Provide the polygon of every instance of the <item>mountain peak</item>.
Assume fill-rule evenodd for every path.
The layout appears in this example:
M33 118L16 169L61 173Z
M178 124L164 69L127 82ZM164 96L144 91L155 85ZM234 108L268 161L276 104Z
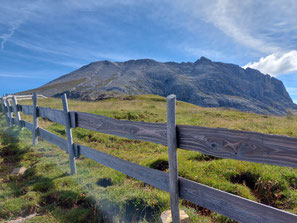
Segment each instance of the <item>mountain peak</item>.
M100 100L107 97L115 97L120 95L155 94L162 96L166 96L170 94L177 94L177 99L194 104L207 107L225 107L234 108L239 110L267 114L272 114L285 115L287 109L297 109L297 105L294 105L282 82L274 78L269 78L257 70L249 69L244 69L236 65L216 62L216 66L211 66L215 63L205 57L202 57L194 63L176 63L172 62L164 63L149 59L130 60L125 62L121 62L99 61L86 66L61 77L40 88L33 90L47 96L59 96L64 93L67 93L69 97L87 100Z
M201 56L200 59L198 59L195 63L195 64L198 63L209 63L213 62L209 59L203 56Z

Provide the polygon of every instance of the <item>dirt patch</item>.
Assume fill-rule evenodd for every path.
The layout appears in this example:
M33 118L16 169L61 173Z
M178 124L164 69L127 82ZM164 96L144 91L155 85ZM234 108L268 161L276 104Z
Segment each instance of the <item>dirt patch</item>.
M243 184L250 188L251 190L255 190L256 185L259 178L259 175L256 175L250 172L242 172L242 173L230 176L230 180L232 183Z
M214 156L203 154L198 154L195 156L188 159L190 160L205 161L219 160L223 158L219 158Z
M285 202L286 197L285 196L282 192L284 188L280 185L280 183L276 181L266 180L259 179L255 188L254 192L259 200L260 200L260 202L274 207L281 208L290 208L291 204L287 202Z
M114 185L113 184L111 178L100 178L97 182L96 184L99 186L106 188L106 187Z
M166 171L169 167L168 161L161 159L159 159L155 161L150 164L149 167L155 169L162 171Z
M160 210L158 207L154 207L147 204L143 199L139 198L132 198L134 199L127 200L124 206L124 215L125 221L130 222L138 222L142 220L145 220L149 222L155 222L158 217Z

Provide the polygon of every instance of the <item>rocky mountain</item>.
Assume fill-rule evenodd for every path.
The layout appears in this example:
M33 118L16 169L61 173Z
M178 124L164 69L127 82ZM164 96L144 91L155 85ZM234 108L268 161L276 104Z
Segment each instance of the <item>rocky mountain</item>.
M202 56L200 59L193 63L190 62L184 63L169 62L163 63L148 59L132 60L121 62L100 61L89 64L50 82L42 87L28 91L26 93L35 91L48 96L59 96L66 92L70 98L80 98L84 100L96 100L123 95L154 94L162 96L166 96L170 94L176 94L179 100L206 107L223 107L234 108L242 111L246 111L264 114L272 114L281 115L286 114L288 110L293 110L297 109L297 105L293 103L282 82L275 78L250 68L244 69L237 65L218 62L214 62Z

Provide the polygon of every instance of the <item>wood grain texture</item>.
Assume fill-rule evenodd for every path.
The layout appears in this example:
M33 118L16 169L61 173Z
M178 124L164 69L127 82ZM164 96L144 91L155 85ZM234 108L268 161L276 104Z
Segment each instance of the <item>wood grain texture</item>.
M178 223L180 222L179 207L179 196L178 175L177 152L177 145L176 122L176 115L175 117L176 109L176 96L174 95L169 95L167 98L167 134L169 166L169 184L170 202L171 206L172 222L174 223Z
M127 161L94 149L84 146L75 144L75 146L79 146L80 154L99 163L116 170L125 174L129 176L137 179L156 187L165 191L169 192L168 174L164 172L157 170L149 168L133 163Z
M49 132L46 130L39 127L38 130L38 136L49 142L58 146L62 149L66 151L67 151L67 141L60 137L50 132Z
M33 124L30 123L26 121L22 120L21 122L23 127L24 127L31 131L32 133L34 129Z
M297 215L275 208L252 201L235 195L212 188L205 185L201 184L182 178L180 178L180 197L201 206L211 210L229 217L240 222L253 223L265 222L269 223L273 222L276 223L280 223L297 222Z
M33 93L32 99L33 103L33 123L32 140L32 144L35 145L38 143L38 126L39 128L38 121L38 112L37 101L37 97L36 93Z
M18 124L19 128L20 131L22 128L21 118L20 113L18 109L18 104L17 100L15 96L12 97L13 106L13 110L15 115L16 123Z
M73 140L71 126L71 117L69 111L67 98L66 94L63 94L62 99L63 108L64 112L64 116L66 128L67 142L68 152L69 156L71 173L72 175L77 173L76 166L76 165L73 148Z
M118 120L110 118L103 116L85 113L80 112L76 112L76 126L79 127L104 133L123 137L131 139L147 141L164 145L167 145L167 141L166 130L167 129L166 124L153 123L139 122L123 120Z
M9 119L9 126L12 127L14 123L13 122L12 117L13 119L12 110L10 103L8 99L6 99L7 111Z
M179 148L201 152L205 154L225 158L230 158L234 159L260 163L264 163L282 166L288 166L297 168L297 138L293 138L284 136L271 135L252 132L225 129L221 128L208 128L196 126L187 126L177 125L178 143Z
M39 117L45 118L49 119L49 120L65 126L66 125L65 121L65 117L63 111L61 110L53 109L46 107L38 107L39 112L38 110Z
M20 105L21 109L19 110L23 111L21 112L27 115L31 115L32 117L33 113L33 109L34 111L33 106L27 105Z
M279 223L282 222L297 222L297 216L288 212L265 205L222 191L210 187L196 182L179 177L180 193L180 197L201 206L222 214L240 222L268 222L266 223L275 222ZM121 172L165 191L169 192L169 176L167 173L157 170L152 169L129 162L113 156L82 145L75 144L76 147L79 147L80 154L97 162Z
M274 165L287 166L297 168L297 138L243 131L218 128L210 128L195 126L191 126L177 125L177 134L178 148L196 151L222 158L228 158L259 163L265 163ZM147 123L113 119L102 116L92 114L77 112L73 112L72 117L76 118L76 126L79 127L104 133L132 139L147 141L164 145L167 145L167 140L166 125L161 123Z
M8 115L8 111L5 98L3 96L2 100L3 110L5 117L7 125L8 127L10 125L10 121Z
M1 110L4 115L5 113L5 108L4 103L4 99L5 98L1 97L1 109L3 110Z

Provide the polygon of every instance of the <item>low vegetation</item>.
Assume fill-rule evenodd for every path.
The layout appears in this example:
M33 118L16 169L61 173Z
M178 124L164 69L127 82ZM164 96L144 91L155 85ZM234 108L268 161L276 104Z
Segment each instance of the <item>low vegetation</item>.
M39 214L26 222L157 222L160 213L170 207L168 193L157 189L97 163L84 157L77 159L78 174L74 176L69 175L69 165L68 156L65 152L42 140L35 147L31 146L31 133L27 130L19 131L15 128L7 128L2 114L0 120L1 127L0 132L0 219L7 220L35 213ZM259 202L292 212L297 214L297 169L218 158L191 151L178 150L179 175L186 178ZM259 115L223 109L202 108L186 103L177 101L177 123L213 127L221 127L297 137L297 117L292 115L283 117ZM160 145L117 137L78 128L73 130L73 135L76 142L99 150L138 164L163 171L168 171L168 162L167 147ZM69 100L70 110L74 110L107 116L112 118L151 122L166 122L166 99L158 96L146 95L127 97L121 100L117 99L111 99L95 102L84 102L76 100ZM181 199L180 205L191 218L193 222L231 222L230 219ZM60 136L65 138L65 127L40 118L40 126ZM62 109L62 104L60 99L39 99L40 106ZM9 175L13 168L23 166L28 169L23 176L13 177ZM32 118L22 114L22 118L32 122ZM21 101L21 104L31 104L31 101Z

